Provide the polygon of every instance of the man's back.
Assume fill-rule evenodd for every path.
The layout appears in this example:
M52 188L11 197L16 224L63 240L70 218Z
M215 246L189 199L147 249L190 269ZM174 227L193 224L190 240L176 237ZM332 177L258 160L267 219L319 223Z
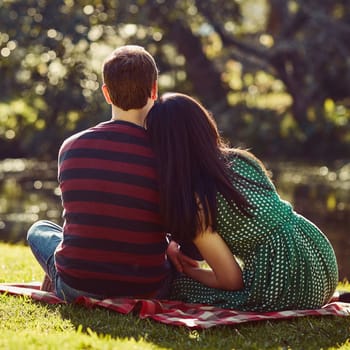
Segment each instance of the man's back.
M59 155L59 179L64 210L63 240L55 255L58 274L67 284L76 289L107 296L131 296L150 297L155 295L169 274L169 268L165 255L167 243L161 225L159 214L159 195L153 155L144 128L128 122L112 120L98 125L70 138L62 145Z

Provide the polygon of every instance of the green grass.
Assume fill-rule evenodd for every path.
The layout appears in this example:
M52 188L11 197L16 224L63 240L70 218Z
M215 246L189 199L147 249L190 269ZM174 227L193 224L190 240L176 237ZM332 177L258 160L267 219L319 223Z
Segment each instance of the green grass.
M89 309L76 305L49 305L26 298L0 294L0 349L20 350L33 349L81 350L110 349L132 350L137 349L153 350L168 349L216 349L325 349L350 349L350 317L307 317L290 320L263 321L232 326L221 326L205 330L195 331L182 327L167 326L148 319L142 320L133 315L123 315L103 309ZM0 282L22 282L42 280L43 276L41 269L32 256L29 247L0 243ZM339 285L340 288L350 290L350 284L344 282Z

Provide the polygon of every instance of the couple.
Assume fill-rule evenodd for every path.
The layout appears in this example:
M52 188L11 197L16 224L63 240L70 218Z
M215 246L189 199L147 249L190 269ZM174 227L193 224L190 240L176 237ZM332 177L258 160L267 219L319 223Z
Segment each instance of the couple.
M337 264L333 249L324 234L308 220L294 212L290 204L280 199L262 163L249 152L228 147L220 137L214 120L205 108L191 97L181 94L165 94L157 103L157 68L152 56L139 46L124 46L114 51L103 65L103 93L112 110L112 118L67 139L61 147L58 159L58 179L62 195L64 228L48 221L38 221L28 230L28 242L34 254L46 273L44 288L50 287L60 298L70 301L81 295L98 298L127 296L141 298L175 299L193 303L203 303L246 311L266 311L313 308L320 307L330 299L338 282ZM197 260L205 260L211 269L201 268Z

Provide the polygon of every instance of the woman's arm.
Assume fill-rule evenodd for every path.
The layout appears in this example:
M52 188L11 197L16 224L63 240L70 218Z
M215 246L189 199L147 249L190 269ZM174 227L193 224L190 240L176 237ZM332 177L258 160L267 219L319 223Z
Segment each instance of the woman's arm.
M191 266L188 264L183 265L183 272L194 279L210 287L228 290L238 290L244 287L241 269L232 253L224 241L218 233L207 230L205 232L198 234L194 241L195 244L206 262L210 266L211 270Z

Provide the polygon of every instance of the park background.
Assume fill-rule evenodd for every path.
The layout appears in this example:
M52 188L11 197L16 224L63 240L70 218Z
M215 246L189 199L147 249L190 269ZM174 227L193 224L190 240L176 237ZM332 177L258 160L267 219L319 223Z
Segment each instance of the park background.
M246 147L262 159L272 172L275 183L282 197L292 202L297 210L316 223L323 230L334 245L339 262L340 278L350 278L350 122L350 0L344 0L230 0L136 0L132 1L32 0L0 0L0 241L24 242L26 231L32 222L44 217L61 224L61 210L56 178L58 149L64 139L74 133L110 118L109 106L105 104L101 91L101 65L104 58L122 44L141 44L155 57L160 71L159 92L176 91L187 93L199 99L215 116L222 134L234 146Z

